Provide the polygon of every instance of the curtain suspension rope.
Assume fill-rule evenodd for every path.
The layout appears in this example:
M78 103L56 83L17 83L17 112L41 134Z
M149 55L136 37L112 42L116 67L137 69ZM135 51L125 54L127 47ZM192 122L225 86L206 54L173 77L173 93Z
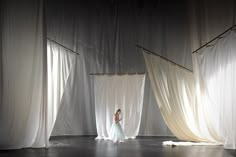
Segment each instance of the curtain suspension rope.
M47 37L47 41L48 40L64 48L77 55L78 55L80 54L67 47L59 43L54 40Z
M197 49L191 53L193 54L194 53L198 53L199 50L205 47L209 47L214 45L209 45L209 44L217 39L219 39L223 38L222 35L223 35L231 30L236 30L234 28L236 25L234 25L222 33L220 34L216 37L211 40Z
M193 71L185 67L170 60L160 55L145 48L137 44L136 45L137 47L142 49L145 50L146 53L152 54L158 56L163 59L176 65L187 70L191 72L193 72Z

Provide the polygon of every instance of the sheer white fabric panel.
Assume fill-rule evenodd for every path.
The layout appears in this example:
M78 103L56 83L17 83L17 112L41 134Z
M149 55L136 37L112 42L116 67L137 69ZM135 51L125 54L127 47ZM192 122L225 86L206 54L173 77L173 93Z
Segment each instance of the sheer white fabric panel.
M192 72L186 70L163 59L157 56L154 56L150 54L144 53L145 60L152 86L153 91L163 117L167 125L170 129L179 139L191 141L199 141L220 142L218 136L215 135L215 128L211 127L212 121L208 122L207 118L198 103L197 98L194 76Z
M97 139L104 139L108 138L109 131L111 126L113 122L113 116L116 110L116 109L120 108L122 112L122 119L121 124L127 138L135 137L138 135L140 124L143 104L144 86L145 79L145 75L124 75L120 76L116 75L110 76L104 75L102 76L94 76L95 107L96 121L97 131L98 135Z
M195 88L194 83L194 78L192 73L166 61L157 56L152 55L144 52L144 56L148 72L151 82L153 91L163 117L167 125L170 129L179 139L196 141L201 138L196 127L195 118L194 120L195 97L194 93Z
M46 102L43 95L44 87L46 84L44 79L46 70L45 66L46 54L43 47L43 5L41 0L22 0L20 3L15 0L5 0L0 2L3 8L2 31L2 57L0 61L2 72L2 98L0 104L0 122L1 126L0 133L0 149L14 149L26 147L41 147L45 146L46 139L45 136L45 108Z
M48 40L47 45L47 50L48 70L48 105L47 109L48 113L47 118L48 128L48 134L49 138L53 129L58 113L61 103L62 97L64 93L64 90L66 86L68 78L71 72L75 65L76 55L68 50Z
M236 100L235 94L236 88L236 82L235 84L236 76L236 35L235 31L230 31L232 32L227 33L224 38L219 39L214 43L214 46L204 48L193 56L194 65L194 69L198 75L197 77L199 84L203 84L206 88L206 95L208 99L206 103L210 108L207 113L209 116L209 118L214 120L215 128L222 138L224 143L224 147L231 149L236 149L236 106L235 108Z
M66 87L65 86L64 94L61 100L61 106L59 110L55 125L53 129L52 136L65 135L96 135L96 130L94 102L94 88L90 85L93 84L93 79L88 73L87 65L86 61L82 54L79 55L76 55L76 59L75 64L71 70L70 76L69 76Z

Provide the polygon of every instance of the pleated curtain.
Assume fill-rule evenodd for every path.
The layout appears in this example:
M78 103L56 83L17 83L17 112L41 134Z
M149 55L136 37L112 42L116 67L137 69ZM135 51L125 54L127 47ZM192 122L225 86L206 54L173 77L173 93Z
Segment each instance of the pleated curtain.
M62 98L64 94L64 91L66 87L68 79L71 74L72 69L76 68L75 67L76 58L77 56L69 50L53 42L48 40L47 45L47 51L48 79L48 95L47 116L47 126L48 140L51 134L56 120L58 115L59 110L61 106Z
M45 121L46 122L45 116L46 112L46 84L46 51L44 50L43 15L43 0L23 0L19 2L15 0L3 0L1 3L1 14L2 12L1 21L1 49L0 66L1 78L0 123L1 124L0 131L0 149L14 149L26 147L44 147L46 143Z
M59 109L54 127L51 136L71 135L75 136L84 135L96 135L95 111L94 102L94 88L90 85L93 84L93 78L89 74L89 68L85 65L88 64L83 54L80 54L75 56L75 66L73 66L68 77L66 85L64 89L64 93L61 99Z
M225 148L230 149L236 149L236 99L235 95L236 87L236 82L235 84L236 76L236 33L233 29L218 39L209 46L202 49L193 55L194 70L196 77L196 86L202 90L204 86L205 92L199 92L205 94L204 98L202 98L204 104L207 108L205 110L208 120L213 121L212 126L210 126L215 128L215 132L220 136L223 142Z
M163 117L167 125L176 137L183 140L201 142L212 142L220 144L222 143L226 149L236 149L236 130L235 126L236 116L235 117L236 107L235 108L236 99L234 94L236 90L235 80L236 76L236 48L235 44L236 40L236 34L234 30L232 30L214 42L209 46L202 49L196 53L193 54L193 72L189 71L162 58L151 54L144 53L144 56L153 91Z
M94 78L94 84L95 104L95 108L96 122L97 132L98 136L97 139L108 139L109 132L113 121L113 117L115 112L118 108L121 109L121 115L122 121L120 122L123 129L127 138L133 138L137 136L139 131L140 124L143 105L144 85L145 79L145 75L101 75L103 76L96 75Z
M165 60L160 57L144 52L144 56L146 65L154 94L164 120L169 128L175 136L182 140L193 141L216 141L208 134L203 134L202 131L203 128L200 128L200 123L204 123L204 121L199 121L199 113L196 95L195 86L195 81L194 76L192 72L172 63ZM208 133L208 129L206 132Z

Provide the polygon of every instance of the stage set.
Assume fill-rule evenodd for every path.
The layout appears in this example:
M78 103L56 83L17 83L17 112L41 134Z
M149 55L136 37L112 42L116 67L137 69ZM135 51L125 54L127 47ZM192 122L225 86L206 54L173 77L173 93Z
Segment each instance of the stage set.
M184 157L190 156L213 157L229 157L236 156L236 82L236 9L236 0L183 0L179 1L161 0L103 0L99 1L87 0L14 0L1 0L0 11L0 127L0 156L58 157L67 156L106 157L118 156L125 157L163 156Z

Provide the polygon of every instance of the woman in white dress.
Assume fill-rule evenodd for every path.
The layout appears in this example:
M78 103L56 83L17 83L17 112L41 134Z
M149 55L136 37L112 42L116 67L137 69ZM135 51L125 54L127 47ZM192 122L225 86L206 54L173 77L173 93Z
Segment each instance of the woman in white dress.
M114 116L113 123L110 130L109 135L109 139L113 141L114 142L124 142L125 136L124 132L122 128L122 127L119 122L123 119L120 119L121 110L119 109L115 112Z

